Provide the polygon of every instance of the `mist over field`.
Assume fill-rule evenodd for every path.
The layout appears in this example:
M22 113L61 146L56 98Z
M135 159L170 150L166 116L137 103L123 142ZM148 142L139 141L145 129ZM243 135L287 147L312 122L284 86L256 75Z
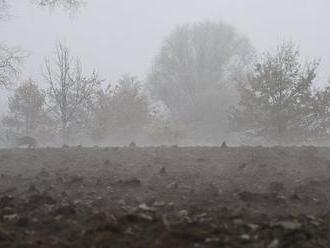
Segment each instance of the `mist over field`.
M138 1L78 0L0 0L0 247L63 248L96 248L193 247L293 248L330 247L330 51L330 31L330 2L326 0L183 0L179 1L143 0Z

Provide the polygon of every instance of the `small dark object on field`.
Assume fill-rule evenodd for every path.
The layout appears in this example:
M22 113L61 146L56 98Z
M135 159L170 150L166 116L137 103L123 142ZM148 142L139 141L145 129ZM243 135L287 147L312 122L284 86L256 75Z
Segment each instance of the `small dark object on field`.
M66 144L63 144L62 148L68 148L70 147Z
M95 185L96 184L98 186L104 185L103 184L103 183L101 179L99 178L97 178L96 181Z
M167 174L166 169L165 167L162 167L159 172L159 174L163 175Z
M241 170L245 169L247 165L245 164L247 163L244 163L240 165L239 168Z
M50 175L51 174L44 169L42 169L39 173L38 172L36 176L39 177L49 177Z
M68 184L72 185L73 184L79 184L84 182L84 177L80 176L74 176L69 180Z
M64 180L61 176L57 176L55 180L56 180L56 183L60 184L64 182Z
M33 184L31 184L28 189L28 192L31 192L29 193L34 192L39 192L39 191L35 185Z
M18 147L24 146L28 145L27 146L29 149L34 148L36 148L38 143L36 139L32 137L28 136L24 136L24 137L17 138L15 141L15 145Z
M2 208L7 206L11 205L11 204L14 199L14 197L10 195L6 195L0 198L0 204Z
M141 185L141 181L138 178L134 177L129 179L124 180L120 180L119 183L126 186L130 186L132 187L139 186Z
M71 216L76 214L76 210L75 210L74 206L68 205L63 205L59 207L55 210L55 214L58 215L67 216L65 217Z
M55 200L49 195L45 193L44 194L36 193L29 197L28 202L30 206L30 207L34 208L41 207L39 206L47 204L51 205L56 204L56 200Z
M227 148L228 147L226 143L226 141L224 141L221 146L221 148Z
M285 189L284 184L280 182L272 182L269 184L268 191L269 189L270 193L279 194L279 193L284 191Z
M133 140L129 145L130 148L135 148L136 146L136 144Z
M107 166L111 165L111 161L110 160L106 160L104 163L104 165L108 165Z
M18 191L19 190L15 187L10 187L6 189L1 192L1 194L12 194Z
M0 232L0 240L3 241L13 241L14 240L8 233L1 231Z

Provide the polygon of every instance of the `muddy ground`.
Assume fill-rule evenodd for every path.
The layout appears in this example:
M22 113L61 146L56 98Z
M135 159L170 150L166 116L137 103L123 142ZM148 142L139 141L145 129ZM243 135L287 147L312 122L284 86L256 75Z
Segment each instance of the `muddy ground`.
M264 247L269 248L286 247L330 247L330 148L299 147L243 148L196 147L192 148L169 147L147 148L89 148L75 147L57 149L53 148L4 150L0 150L0 247L75 247L79 248L118 247L249 247Z

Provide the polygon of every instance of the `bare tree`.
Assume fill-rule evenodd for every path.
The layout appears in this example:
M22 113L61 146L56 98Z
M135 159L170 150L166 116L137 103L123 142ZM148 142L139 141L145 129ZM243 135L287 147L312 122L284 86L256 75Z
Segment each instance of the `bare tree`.
M34 0L35 3L39 6L44 7L48 7L52 9L61 7L67 10L75 10L81 7L85 2L84 0Z
M30 0L32 3L38 6L43 7L47 7L51 9L58 8L62 7L63 8L67 10L75 10L81 7L85 2L85 0ZM0 20L3 19L7 18L9 15L8 11L10 7L9 2L11 1L7 0L0 0Z
M8 17L8 10L9 6L6 0L0 0L0 20L4 19Z
M196 141L203 142L217 142L220 136L226 133L227 124L226 121L226 110L235 100L235 78L240 76L248 63L254 51L246 38L238 33L232 26L219 22L203 22L190 25L180 26L166 39L162 48L155 60L152 71L148 80L152 95L164 103L170 111L174 121L180 125L185 126L186 136L191 137Z
M14 78L18 76L19 72L19 65L24 57L24 56L21 51L17 50L18 49L9 48L4 45L0 45L0 86L4 87L8 87L13 81Z
M18 75L19 69L18 64L22 61L23 57L22 52L17 49L9 48L4 45L0 43L0 86L4 86L6 87L10 84L13 77ZM83 0L32 0L39 6L47 6L51 8L54 8L62 6L63 7L70 10L79 8L84 2ZM0 0L0 20L4 20L8 17L9 1L7 0Z
M45 68L43 74L49 86L48 93L50 104L50 110L54 113L55 117L61 124L62 140L65 143L69 134L67 132L69 125L73 122L76 117L77 111L82 105L86 103L95 92L96 87L100 84L100 81L95 73L89 76L84 76L82 70L81 62L77 59L74 60L71 56L68 48L63 45L64 44L59 43L56 48L55 59L52 64L48 58L45 59Z
M19 64L22 60L23 58L23 54L17 49L10 48L0 42L0 87L7 87L11 84L13 79L18 75L19 71ZM0 22L8 17L8 13L7 11L9 7L9 6L6 0L0 0Z

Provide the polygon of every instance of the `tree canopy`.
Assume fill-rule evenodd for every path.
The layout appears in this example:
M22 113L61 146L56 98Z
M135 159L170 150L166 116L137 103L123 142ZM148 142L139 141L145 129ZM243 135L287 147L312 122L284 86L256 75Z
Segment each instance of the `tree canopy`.
M235 82L243 73L253 53L253 49L247 39L236 31L233 27L221 22L204 22L190 25L186 25L179 27L167 37L159 53L154 62L153 68L148 80L152 95L157 99L163 102L170 111L173 118L176 122L186 125L187 136L206 140L213 142L226 132L227 125L226 118L223 118L228 107L235 102Z
M318 61L313 61L302 63L301 60L299 50L296 45L290 42L285 42L279 45L274 53L265 53L260 60L248 74L246 81L241 82L239 89L240 97L240 102L238 107L231 113L232 125L233 128L240 131L249 131L250 134L256 137L261 137L267 141L276 143L291 142L305 140L308 136L308 129L313 120L313 98L312 85L315 78L318 65Z
M45 94L38 88L37 84L30 79L22 84L17 88L15 90L13 96L9 97L8 103L9 111L8 115L2 120L7 127L14 128L16 132L21 134L28 135L32 135L35 130L45 121Z

